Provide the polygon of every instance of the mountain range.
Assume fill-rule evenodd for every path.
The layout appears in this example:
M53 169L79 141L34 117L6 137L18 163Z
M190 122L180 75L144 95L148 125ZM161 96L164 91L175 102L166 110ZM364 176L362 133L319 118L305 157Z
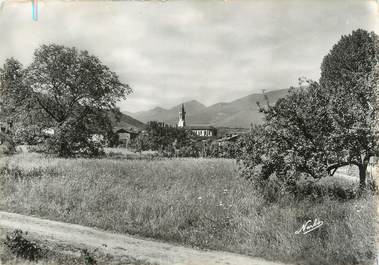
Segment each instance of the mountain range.
M109 114L109 116L115 129L122 128L127 129L131 131L138 131L143 130L143 129L145 126L146 125L142 122L134 118L129 115L122 113L118 119L113 114Z
M259 112L257 102L264 104L265 99L263 94L251 94L249 95L230 102L222 102L214 104L208 107L196 100L194 100L182 103L169 109L165 109L160 106L150 110L132 113L133 112L125 112L123 113L145 123L149 121L157 121L164 122L168 124L177 124L182 104L184 104L186 115L186 123L189 125L194 125L205 124L217 127L245 128L249 128L251 123L256 124L262 123L263 114ZM270 91L265 93L270 103L274 104L278 99L286 96L288 92L288 89L283 89L281 90Z

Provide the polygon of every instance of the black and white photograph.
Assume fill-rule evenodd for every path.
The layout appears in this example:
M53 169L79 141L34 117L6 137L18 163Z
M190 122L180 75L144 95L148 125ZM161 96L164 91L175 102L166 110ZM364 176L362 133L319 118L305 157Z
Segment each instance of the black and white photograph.
M352 265L379 265L379 168L379 1L372 0L49 0L0 0L0 265Z

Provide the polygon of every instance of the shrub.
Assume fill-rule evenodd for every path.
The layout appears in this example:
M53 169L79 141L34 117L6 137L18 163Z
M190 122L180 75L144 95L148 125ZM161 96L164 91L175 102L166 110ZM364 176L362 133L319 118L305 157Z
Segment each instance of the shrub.
M14 146L8 142L4 142L6 143L0 144L0 155L9 155L15 153L15 151L16 151Z
M37 125L26 125L22 124L22 125L15 126L14 130L13 131L13 139L15 143L20 144L35 145L40 144L45 140L45 136Z
M44 250L34 242L30 241L29 239L25 238L26 233L24 234L22 230L17 229L12 232L7 234L6 239L4 243L11 252L18 257L20 257L26 259L30 261L37 261L43 258L44 256Z
M66 125L54 131L54 134L47 138L45 145L45 152L50 153L57 154L61 157L95 157L104 155L103 144L101 141L94 140L90 132L85 126L85 124L81 124L67 123Z
M93 265L97 264L96 260L95 259L91 253L86 249L82 249L81 252L81 256L83 259L86 265Z

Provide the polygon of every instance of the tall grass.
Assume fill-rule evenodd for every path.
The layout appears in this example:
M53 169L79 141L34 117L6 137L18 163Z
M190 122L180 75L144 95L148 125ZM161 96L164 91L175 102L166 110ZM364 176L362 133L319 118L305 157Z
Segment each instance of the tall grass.
M370 196L356 200L342 202L326 199L322 202L303 201L298 203L286 201L275 204L268 204L256 193L249 182L238 177L237 166L233 160L219 159L184 159L149 161L67 159L45 158L35 154L22 154L11 157L4 166L0 178L0 209L90 226L123 233L133 234L205 248L230 251L277 260L302 264L371 264L375 257L376 249L375 243L376 207L374 197ZM316 218L323 221L323 226L305 235L295 233L307 220Z

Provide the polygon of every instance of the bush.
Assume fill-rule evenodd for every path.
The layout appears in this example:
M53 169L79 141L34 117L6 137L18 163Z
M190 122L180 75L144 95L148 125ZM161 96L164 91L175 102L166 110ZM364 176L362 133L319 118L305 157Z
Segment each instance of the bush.
M179 157L199 157L200 155L200 150L194 145L190 145L188 146L184 146L179 149L177 155Z
M28 152L37 153L46 153L46 146L42 144L37 144L39 145L31 145L27 146L27 150Z
M103 144L101 141L94 140L93 137L83 124L72 124L68 123L67 125L61 127L54 130L54 134L47 138L44 149L46 153L50 153L57 154L61 157L96 157L104 155Z
M33 242L23 236L28 234L26 233L24 234L22 230L17 229L12 232L7 234L6 239L4 243L11 252L18 257L20 257L26 259L30 261L37 261L43 258L44 256L44 250L34 242Z
M4 142L6 143L0 144L0 155L9 155L15 153L16 150L15 149L14 145L13 145L8 142Z
M40 128L36 125L28 125L30 126L24 125L18 125L13 131L13 139L15 143L20 144L35 145L43 143L46 137L42 132L41 134Z
M86 265L93 265L97 264L97 262L93 256L92 253L91 253L86 249L82 249L81 252L81 256L83 259Z

